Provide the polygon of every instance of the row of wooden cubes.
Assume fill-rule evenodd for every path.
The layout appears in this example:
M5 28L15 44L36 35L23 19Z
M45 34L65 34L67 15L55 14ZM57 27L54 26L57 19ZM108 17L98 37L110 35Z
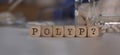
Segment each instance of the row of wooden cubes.
M82 26L32 26L29 31L30 35L33 37L46 37L47 38L52 37L53 38L54 37L59 38L63 37L66 38L64 37L68 38L66 37L70 38L73 37L73 38L77 37L75 38L80 37L82 38L83 36L84 38L89 37L98 37L99 35L99 28L95 26L88 26L90 27Z

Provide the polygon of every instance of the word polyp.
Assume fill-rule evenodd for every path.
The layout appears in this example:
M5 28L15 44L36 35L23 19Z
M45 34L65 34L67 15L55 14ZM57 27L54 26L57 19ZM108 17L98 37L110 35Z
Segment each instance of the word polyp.
M82 38L91 37L98 37L99 35L99 28L95 26L88 26L90 27L82 26L32 26L30 29L30 35L33 37L41 37L50 38L48 37L52 38L56 37L57 38L61 37L68 38L66 37L70 38L74 38L81 37L81 38L84 37Z

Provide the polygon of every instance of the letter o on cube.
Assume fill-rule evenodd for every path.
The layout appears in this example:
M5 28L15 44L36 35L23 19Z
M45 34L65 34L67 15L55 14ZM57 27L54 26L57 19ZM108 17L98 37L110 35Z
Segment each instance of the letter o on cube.
M52 26L42 26L42 37L52 37Z

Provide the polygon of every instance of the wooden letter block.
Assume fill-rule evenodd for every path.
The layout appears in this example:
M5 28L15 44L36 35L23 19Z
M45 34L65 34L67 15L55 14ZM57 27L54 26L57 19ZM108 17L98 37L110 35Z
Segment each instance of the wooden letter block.
M98 37L99 35L99 28L95 26L91 26L93 27L88 27L88 36L91 37Z
M42 37L52 37L52 26L42 26Z
M75 37L75 26L65 26L64 28L64 32L65 34L64 33L65 37Z
M31 36L34 37L40 37L41 33L41 27L39 26L34 26L32 27L31 27L29 31Z
M76 37L86 37L87 33L87 30L85 26L76 26Z
M63 37L64 33L63 26L53 26L53 37Z

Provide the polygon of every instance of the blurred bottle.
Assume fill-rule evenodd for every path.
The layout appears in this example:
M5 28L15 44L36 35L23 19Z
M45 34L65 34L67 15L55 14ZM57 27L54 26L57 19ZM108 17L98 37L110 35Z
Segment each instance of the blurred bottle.
M22 14L24 13L16 13L15 15L16 19L14 25L21 27L25 27L26 21L26 17Z
M13 13L7 12L2 12L4 13L0 13L0 24L6 26L24 26L25 24L25 16L21 13L11 14Z
M12 13L8 12L2 12L4 13L0 13L0 23L4 25L10 25L14 24L14 23L16 19L16 18Z

